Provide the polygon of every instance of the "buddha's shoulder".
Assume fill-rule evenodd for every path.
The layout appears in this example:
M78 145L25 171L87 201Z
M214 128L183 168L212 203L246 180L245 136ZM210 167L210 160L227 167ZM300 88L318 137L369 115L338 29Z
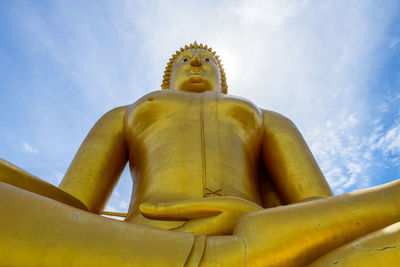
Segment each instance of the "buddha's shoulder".
M184 102L191 101L197 97L196 94L188 92L179 91L173 90L160 90L158 91L154 91L147 94L143 96L133 103L133 104L129 107L134 108L143 104L146 103L152 102L153 103L163 103L180 102Z
M262 110L256 105L251 101L240 96L228 95L221 94L219 97L219 103L222 107L221 108L227 107L225 108L229 109L233 109L231 108L238 109L243 109L262 115Z
M185 92L173 90L160 90L151 92L143 96L133 103L126 108L126 114L129 115L140 113L154 112L158 112L161 110L169 110L173 109L180 108L185 105L191 105L197 97L196 94Z
M149 109L153 109L166 108L171 109L182 108L182 106L196 106L196 104L205 103L210 103L214 102L221 106L221 108L232 109L245 109L250 110L256 113L262 114L262 111L253 103L249 100L238 96L222 94L213 92L196 93L173 90L160 90L158 91L151 92L143 96L126 108L128 114ZM205 99L205 101L201 101L201 99Z

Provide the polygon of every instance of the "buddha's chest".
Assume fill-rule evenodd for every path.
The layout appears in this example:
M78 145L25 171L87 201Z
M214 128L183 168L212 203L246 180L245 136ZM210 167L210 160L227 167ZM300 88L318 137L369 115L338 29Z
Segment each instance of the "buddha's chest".
M223 132L228 132L232 134L241 135L244 140L250 138L260 131L262 122L262 114L258 108L248 101L238 98L226 96L212 92L200 93L192 93L169 91L161 91L152 93L144 97L134 104L132 109L127 115L126 122L127 134L133 138L137 138L154 135L158 133L170 136L174 139L180 137L183 141L187 138L195 138L196 136L209 138L216 137Z
M262 135L262 115L258 108L249 102L239 98L230 97L210 92L204 93L188 93L168 92L155 92L144 97L134 104L126 115L125 128L130 154L130 164L134 167L137 185L137 198L148 201L173 201L181 199L219 195L238 196L258 203L256 184L256 169ZM174 185L172 190L169 185ZM157 200L152 198L158 196Z

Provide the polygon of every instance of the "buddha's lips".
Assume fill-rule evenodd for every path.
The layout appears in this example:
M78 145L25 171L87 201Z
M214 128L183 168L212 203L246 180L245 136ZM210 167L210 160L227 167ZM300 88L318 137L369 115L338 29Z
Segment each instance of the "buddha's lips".
M191 77L189 80L189 82L194 83L201 83L202 82L202 78L200 77Z
M192 73L199 73L203 72L203 68L201 67L192 67L191 70Z

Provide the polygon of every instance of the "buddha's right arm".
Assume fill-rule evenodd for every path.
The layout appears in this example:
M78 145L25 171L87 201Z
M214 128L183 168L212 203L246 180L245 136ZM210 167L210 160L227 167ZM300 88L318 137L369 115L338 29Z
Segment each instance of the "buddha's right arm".
M89 133L80 147L68 169L59 187L84 203L90 212L98 213L103 208L127 161L127 151L124 133L124 118L126 105L109 111L98 120Z
M1 253L0 266L99 266L182 266L190 260L195 260L197 254L191 255L195 239L194 234L163 230L153 227L122 222L89 213L52 200L5 183L0 182L0 249Z

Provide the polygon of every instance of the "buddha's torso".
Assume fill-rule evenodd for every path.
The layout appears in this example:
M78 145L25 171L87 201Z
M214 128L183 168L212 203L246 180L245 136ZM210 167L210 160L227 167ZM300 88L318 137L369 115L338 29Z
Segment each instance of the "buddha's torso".
M251 201L260 204L257 176L256 172L262 135L262 113L257 107L245 100L212 92L194 93L170 90L152 92L141 98L128 109L125 119L125 131L129 152L129 160L131 169L134 174L134 184L131 204L128 215L127 221L149 224L165 228L170 228L179 225L174 222L163 222L146 219L139 213L138 206L143 202L165 202L215 196L237 196Z

